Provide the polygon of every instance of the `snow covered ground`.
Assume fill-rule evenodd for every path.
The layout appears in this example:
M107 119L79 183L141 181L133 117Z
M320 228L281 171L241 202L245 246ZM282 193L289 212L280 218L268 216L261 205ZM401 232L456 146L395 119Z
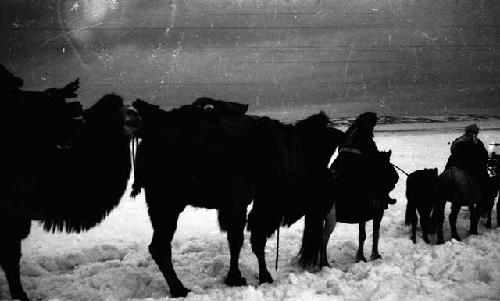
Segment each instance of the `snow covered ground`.
M329 244L328 252L332 267L313 273L299 269L293 262L299 249L303 223L299 222L289 229L281 229L278 271L274 270L276 247L276 237L269 239L266 251L269 266L275 280L274 284L258 286L256 258L251 251L247 234L240 261L240 267L249 284L245 287L231 288L224 285L223 280L228 268L229 254L225 235L219 232L214 210L187 208L181 215L173 244L174 265L180 278L192 291L185 300L394 300L500 300L500 228L486 229L481 221L478 236L468 236L468 211L462 210L458 220L458 233L464 238L462 242L450 241L449 226L445 222L445 245L426 245L419 236L416 246L409 240L409 230L403 223L406 200L404 196L406 177L400 173L400 181L392 194L399 202L387 210L381 225L380 251L383 259L365 263L354 263L357 244L357 225L338 224ZM143 195L131 200L127 192L118 208L99 226L83 234L50 234L43 231L38 223L33 222L31 234L23 243L23 257L21 261L22 282L32 300L168 300L169 291L162 275L146 249L153 234ZM433 124L433 131L422 125L422 131L392 131L390 126L381 125L375 138L381 150L393 149L393 162L408 172L427 167L438 167L442 172L449 150L448 143L461 134L464 123L454 125ZM500 120L477 122L482 128L491 128L481 131L479 136L486 143L500 140ZM0 272L0 299L9 297L5 276ZM367 239L364 252L368 257L371 251L371 221L367 227ZM410 128L419 128L418 123Z

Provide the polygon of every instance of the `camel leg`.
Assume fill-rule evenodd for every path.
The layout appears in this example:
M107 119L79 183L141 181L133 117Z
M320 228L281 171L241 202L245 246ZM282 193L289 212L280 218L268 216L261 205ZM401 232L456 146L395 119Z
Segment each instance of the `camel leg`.
M267 268L265 257L265 248L267 240L265 233L261 231L252 231L251 236L251 240L252 250L256 257L257 257L259 269L259 284L268 283L273 283L273 279Z
M366 238L365 222L361 222L358 224L359 228L359 243L357 252L356 257L356 262L364 261L365 262L367 261L364 255L364 249L363 251L364 246L364 242Z
M322 237L322 243L320 249L320 267L321 267L325 266L330 267L327 256L327 248L330 237L333 232L336 225L336 217L335 204L327 215L325 219L324 227Z
M20 266L19 264L21 256L21 240L9 240L2 242L3 246L0 249L1 265L5 273L6 278L8 283L12 299L17 299L25 301L29 300L26 293L23 289L20 279Z
M458 241L462 241L461 240L457 232L456 225L457 217L461 207L460 205L456 205L455 203L452 203L451 210L451 212L449 216L449 221L452 237ZM474 212L471 212L471 216L473 213Z
M4 229L10 231L0 233L0 238L2 242L2 247L0 247L0 265L3 269L8 283L10 292L12 299L17 299L23 301L30 301L22 286L20 278L20 259L22 255L21 250L21 241L29 234L31 223L29 220L25 221L17 221L9 223L9 221L3 220L7 223L0 222L0 229Z
M225 283L230 286L243 286L247 284L246 280L241 275L239 267L239 259L240 253L244 240L244 228L246 224L246 208L244 208L238 212L230 211L232 212L226 212L226 214L230 214L231 224L228 228L227 233L227 239L229 244L230 252L230 267L226 278Z
M378 250L378 245L380 234L380 225L384 212L382 209L381 212L376 214L376 215L373 220L373 238L372 253L370 259L373 260L381 259L382 258Z
M155 208L155 210L150 207L148 211L150 216L154 232L151 244L149 246L149 251L159 268L167 282L170 289L170 292L173 297L184 297L191 291L184 287L182 283L179 279L173 267L172 260L171 241L176 230L178 217L183 208L176 210L173 208L161 208L164 210L159 210L159 208Z

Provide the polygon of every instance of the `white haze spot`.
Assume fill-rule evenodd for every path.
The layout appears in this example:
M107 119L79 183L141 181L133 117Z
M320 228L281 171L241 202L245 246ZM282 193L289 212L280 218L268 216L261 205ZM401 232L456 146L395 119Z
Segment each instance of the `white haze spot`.
M83 0L86 20L91 23L98 22L102 20L106 14L108 10L115 10L118 6L118 0Z

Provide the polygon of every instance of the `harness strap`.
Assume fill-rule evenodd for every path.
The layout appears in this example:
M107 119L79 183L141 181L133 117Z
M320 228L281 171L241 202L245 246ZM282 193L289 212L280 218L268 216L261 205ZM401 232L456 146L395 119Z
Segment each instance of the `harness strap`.
M348 152L361 155L362 154L364 153L361 150L353 148L344 147L339 150L339 152Z

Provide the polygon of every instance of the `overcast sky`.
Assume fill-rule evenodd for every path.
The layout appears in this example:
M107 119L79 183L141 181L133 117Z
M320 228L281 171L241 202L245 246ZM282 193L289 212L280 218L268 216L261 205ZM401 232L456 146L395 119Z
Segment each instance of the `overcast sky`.
M348 0L338 1L278 0L274 1L194 0L181 1L151 0L52 0L3 0L0 5L0 25L5 38L0 43L2 63L25 80L27 88L37 89L62 85L76 76L82 79L81 100L89 104L105 92L117 92L130 101L138 97L170 107L193 101L196 97L205 96L249 103L251 109L276 108L288 109L306 104L327 105L352 113L369 108L388 113L410 113L458 111L473 108L480 111L498 111L500 88L500 20L500 5L498 1L456 0Z

